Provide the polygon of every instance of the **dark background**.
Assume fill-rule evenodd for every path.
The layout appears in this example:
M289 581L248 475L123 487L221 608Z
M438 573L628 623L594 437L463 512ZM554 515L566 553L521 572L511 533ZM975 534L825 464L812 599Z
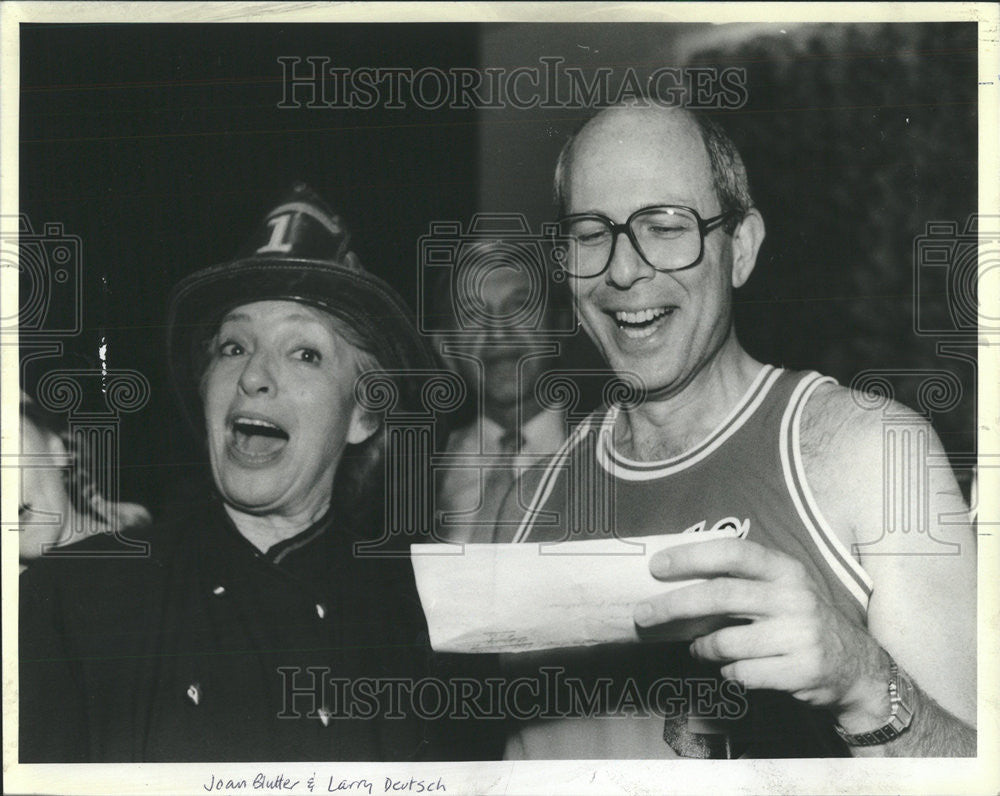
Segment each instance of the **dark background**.
M338 66L537 67L539 55L559 55L570 65L648 73L662 64L735 66L747 69L748 104L713 115L730 130L744 156L768 233L755 274L741 294L736 328L752 355L779 365L823 370L847 385L863 370L897 371L890 379L897 398L920 410L920 378L899 372L947 369L964 387L957 399L926 410L954 457L974 450L975 347L964 349L971 361L938 350L950 330L949 285L939 280L917 297L940 334L914 333L914 243L930 220L963 222L977 207L976 34L975 24L756 26L658 25L267 25L22 25L20 204L38 236L51 221L81 239L82 332L50 337L64 343L65 357L35 360L24 367L26 387L55 367L96 367L102 337L109 368L131 368L146 374L153 388L147 408L121 419L122 497L147 503L155 512L182 496L201 459L201 444L186 430L165 378L163 321L169 289L186 273L231 258L266 212L296 180L305 179L349 220L362 261L393 283L416 306L419 238L434 220L466 220L477 210L522 212L533 226L551 217L551 170L562 143L589 110L282 109L281 56L328 55ZM582 338L568 346L568 366L596 366L593 350ZM75 299L53 287L47 325L72 312Z

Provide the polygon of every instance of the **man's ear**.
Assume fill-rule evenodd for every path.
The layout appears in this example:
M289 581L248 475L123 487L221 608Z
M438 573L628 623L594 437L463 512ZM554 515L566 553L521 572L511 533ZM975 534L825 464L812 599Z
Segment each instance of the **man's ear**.
M751 208L740 222L734 231L732 238L733 255L732 274L732 284L734 288L739 288L748 280L755 266L758 253L765 236L765 229L763 220L759 212L755 208Z
M377 431L379 422L378 418L366 410L359 406L355 406L352 413L352 416L346 439L349 444L359 444L367 440Z

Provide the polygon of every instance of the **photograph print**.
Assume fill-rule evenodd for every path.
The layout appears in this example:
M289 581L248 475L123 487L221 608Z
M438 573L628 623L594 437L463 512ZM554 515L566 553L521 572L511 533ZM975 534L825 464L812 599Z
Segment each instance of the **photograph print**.
M4 8L3 167L3 309L5 758L19 792L66 792L79 770L114 788L113 768L65 764L193 764L134 783L144 791L621 792L604 768L669 791L747 787L793 792L814 771L769 781L754 764L720 764L717 784L694 781L682 759L844 758L844 791L864 789L865 757L906 758L897 789L920 790L915 759L936 758L942 789L975 793L984 748L980 654L996 640L977 619L995 597L980 566L991 557L997 447L978 419L995 410L995 263L1000 225L988 118L996 121L983 30L997 10L833 18L713 16L712 7L673 22L553 13L550 21L468 21L440 8L391 20L382 9L250 15L241 4L218 4L187 16L181 4L93 4L79 21L50 4Z

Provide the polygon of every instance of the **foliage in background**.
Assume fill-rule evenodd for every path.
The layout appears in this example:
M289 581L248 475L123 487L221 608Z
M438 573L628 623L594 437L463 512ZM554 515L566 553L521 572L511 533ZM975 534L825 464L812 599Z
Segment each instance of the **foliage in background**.
M819 369L847 384L863 369L943 369L953 372L964 386L958 404L930 416L949 454L975 451L975 370L972 361L940 355L937 339L914 332L914 243L931 221L954 221L960 230L977 207L977 46L975 25L883 25L874 26L813 25L702 51L691 59L696 65L741 66L747 70L749 101L743 109L718 113L745 157L756 201L769 229L757 271L741 297L738 326L745 344L759 357L794 367ZM939 279L919 296L925 319L947 328L949 295ZM897 400L918 409L921 378L899 375L891 378Z

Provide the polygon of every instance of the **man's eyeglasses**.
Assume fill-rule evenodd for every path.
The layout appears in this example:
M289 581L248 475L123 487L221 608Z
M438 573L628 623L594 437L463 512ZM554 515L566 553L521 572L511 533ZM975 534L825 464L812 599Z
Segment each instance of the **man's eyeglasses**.
M624 223L618 224L601 214L589 213L567 215L558 220L560 236L569 243L569 250L559 263L572 277L581 278L595 277L605 272L613 257L619 234L625 233L632 245L646 263L658 271L669 272L694 267L702 258L705 235L736 212L731 210L707 219L702 219L694 209L681 206L651 206L636 210Z

